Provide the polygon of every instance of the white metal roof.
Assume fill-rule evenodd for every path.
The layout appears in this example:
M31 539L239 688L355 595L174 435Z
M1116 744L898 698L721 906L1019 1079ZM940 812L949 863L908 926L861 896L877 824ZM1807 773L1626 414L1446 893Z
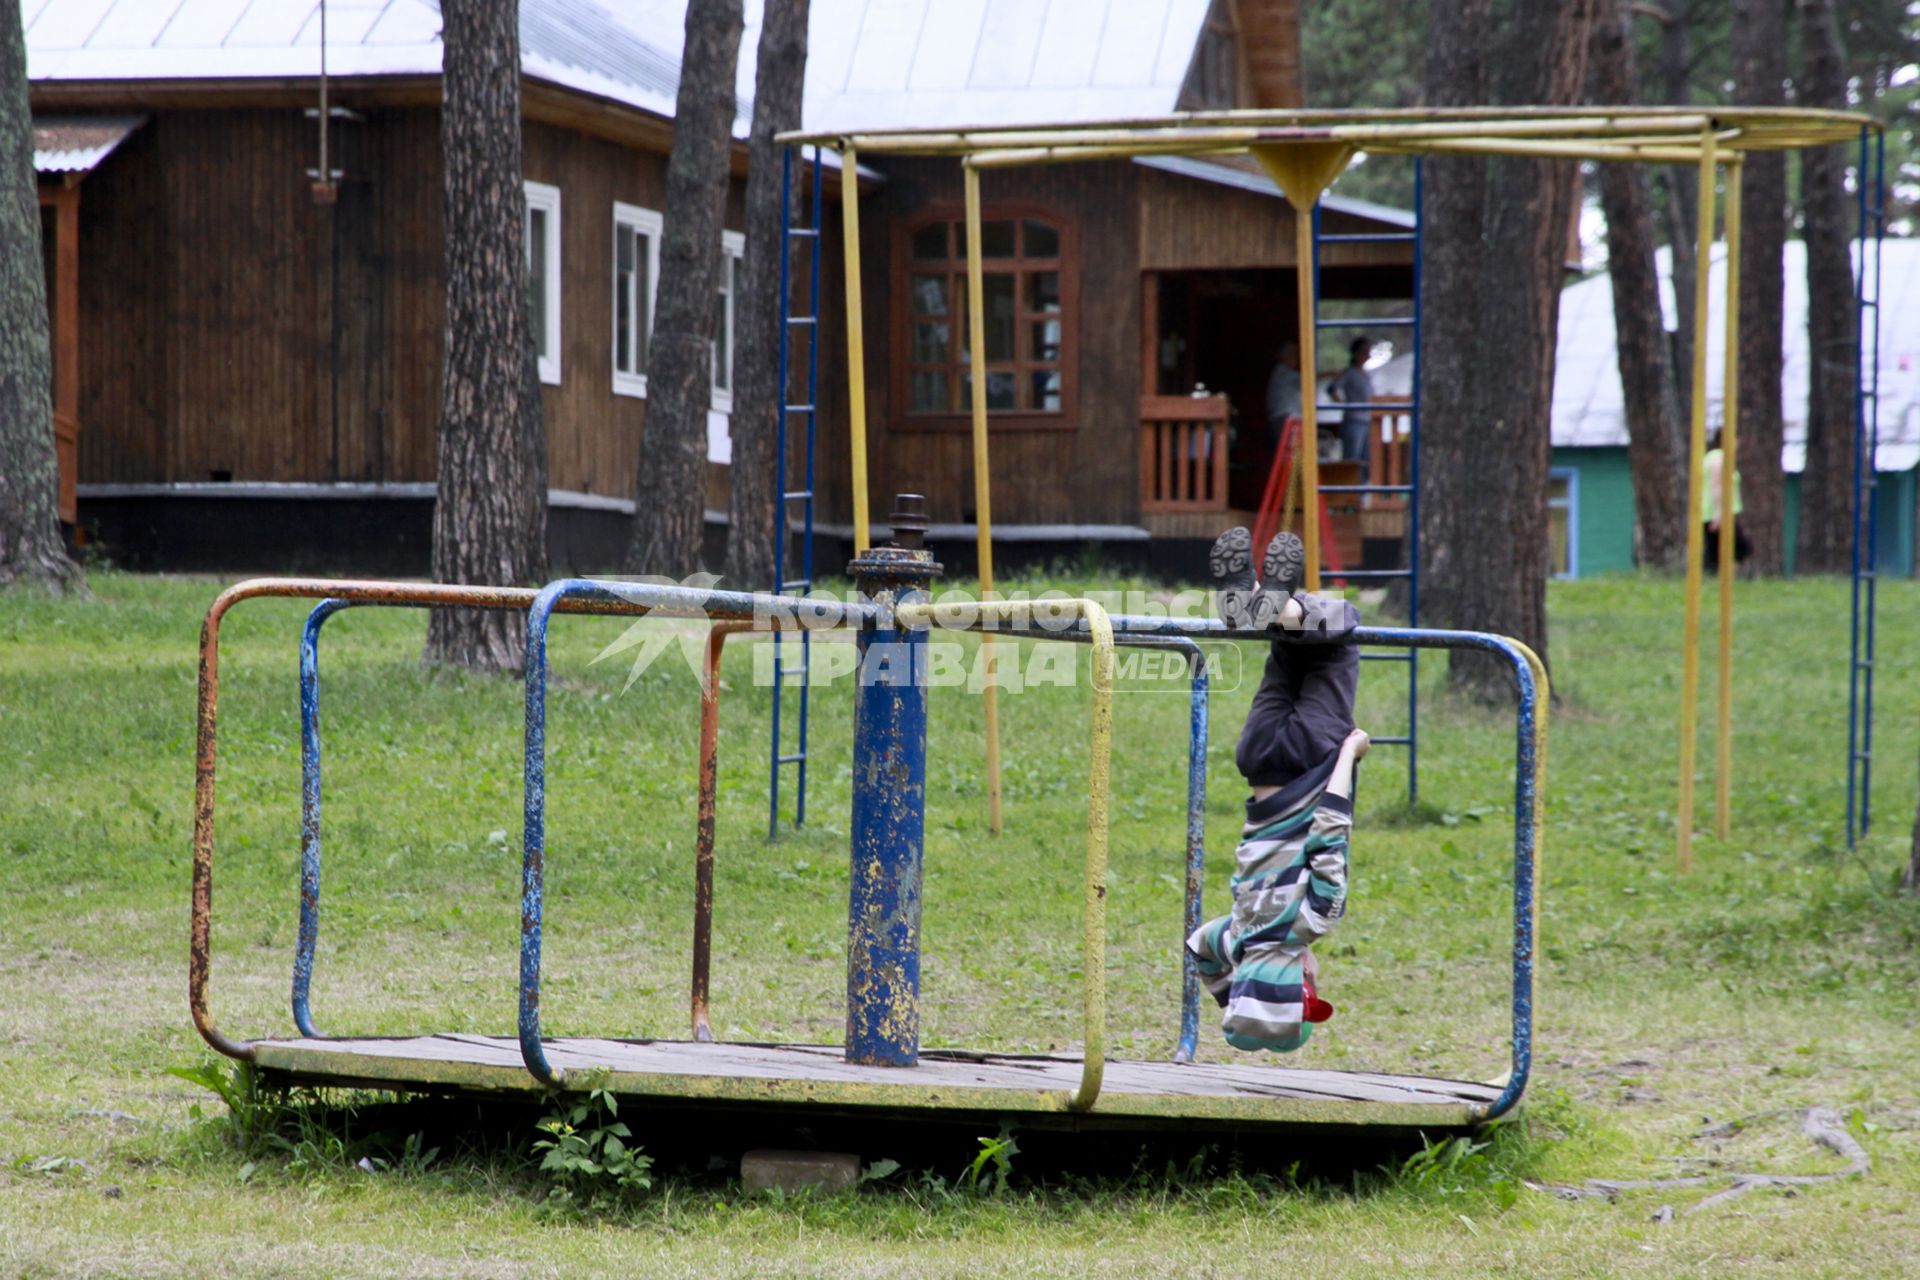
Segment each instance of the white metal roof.
M1556 447L1624 446L1628 441L1624 403L1618 372L1610 277L1604 272L1561 291L1551 436ZM1883 247L1880 337L1880 397L1878 470L1903 471L1920 464L1920 241L1888 239ZM1807 299L1803 242L1794 239L1784 246L1784 306L1782 398L1785 438L1782 460L1786 471L1799 472L1804 465L1808 391ZM1724 245L1715 245L1712 258L1708 393L1709 422L1720 421L1723 399ZM1671 287L1668 250L1659 251L1664 319L1669 328L1677 323Z
M1173 111L1209 7L1209 0L814 0L811 11L804 125L807 130L1081 121L1112 117L1162 114Z
M1208 8L1208 0L813 0L803 125L809 129L1074 121L1112 116L1161 114L1173 110ZM152 80L312 76L319 71L320 0L21 0L31 80ZM671 117L684 41L685 0L520 0L524 70L536 78ZM438 0L327 0L327 62L332 76L436 74L442 64ZM748 0L735 87L742 104L736 134L745 135L764 0Z
M22 0L30 78L35 81L218 79L314 76L320 69L320 0ZM520 0L522 63L528 76L670 117L674 112L685 0L643 6L610 0ZM442 66L441 15L436 0L326 0L327 70L334 77L437 74ZM735 131L744 137L747 113L744 105ZM750 82L751 54L742 59Z

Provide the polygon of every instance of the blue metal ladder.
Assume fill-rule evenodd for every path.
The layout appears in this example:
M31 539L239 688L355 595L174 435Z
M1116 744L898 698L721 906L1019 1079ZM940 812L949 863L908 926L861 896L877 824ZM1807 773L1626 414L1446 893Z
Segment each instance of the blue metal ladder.
M1881 255L1885 229L1884 135L1861 128L1856 185L1858 206L1857 257L1854 300L1856 310L1851 543L1851 612L1848 763L1847 776L1847 842L1851 848L1870 826L1874 674L1876 639L1878 501L1877 466L1880 343ZM1874 177L1870 204L1867 178L1870 160Z
M1409 329L1413 387L1407 404L1378 402L1361 405L1316 402L1316 414L1344 413L1349 407L1406 414L1409 421L1407 484L1397 485L1319 485L1319 495L1402 495L1407 503L1407 567L1400 569L1344 569L1330 575L1349 580L1408 580L1408 628L1419 628L1420 404L1423 172L1421 158L1414 158L1414 222L1408 232L1329 234L1322 232L1320 204L1313 208L1314 323L1317 337L1325 331L1398 328ZM1359 320L1321 317L1321 247L1325 244L1356 244L1361 243L1407 243L1413 247L1411 314L1405 317ZM1405 746L1407 753L1408 805L1416 803L1418 794L1418 649L1409 648L1401 652L1363 652L1362 661L1403 662L1407 667L1407 731L1404 735L1372 737L1373 744ZM1318 376L1307 370L1305 389L1318 394Z
M775 468L776 480L775 593L810 592L814 584L815 456L818 394L822 203L822 154L816 146L812 159L811 215L807 226L795 226L793 191L794 147L783 152L781 210L781 252L779 282L781 320L778 350ZM796 829L804 824L808 754L810 651L810 633L800 631L798 665L787 665L788 642L777 628L773 633L773 685L769 758L769 839L777 835L780 823L780 787L782 767L795 767L793 823ZM793 314L792 266L796 241L806 244L809 261L806 313ZM803 486L792 488L789 476L789 426L792 419L804 420ZM806 333L806 393L801 403L791 400L793 345L796 330ZM782 713L789 679L797 683L796 743L792 751L782 750ZM793 503L801 504L800 576L788 578L788 548Z

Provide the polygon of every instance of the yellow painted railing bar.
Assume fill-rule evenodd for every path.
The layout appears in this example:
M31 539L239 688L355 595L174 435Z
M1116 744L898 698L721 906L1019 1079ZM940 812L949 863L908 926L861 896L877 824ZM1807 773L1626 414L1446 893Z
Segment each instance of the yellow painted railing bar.
M1150 130L1244 128L1281 129L1427 126L1449 128L1470 124L1521 127L1548 122L1572 122L1588 129L1671 129L1697 133L1703 114L1700 109L1665 106L1625 107L1506 107L1484 107L1298 111L1257 109L1171 113L1166 115L1087 121L1035 129L932 130L911 128L866 130L855 138L856 144L917 147L926 155L936 146L977 147L979 139L1011 135L1136 133ZM1809 146L1850 139L1862 126L1884 132L1885 124L1861 112L1826 109L1725 106L1712 109L1711 119L1748 130L1742 148ZM782 143L840 144L844 136L796 131L778 136Z
M865 132L844 140L849 146L872 154L964 152L992 147L1109 145L1161 141L1346 141L1363 143L1376 139L1435 139L1481 137L1532 138L1602 136L1624 133L1694 135L1714 123L1709 116L1696 112L1655 118L1615 119L1610 117L1532 118L1501 116L1480 120L1363 123L1355 120L1290 122L1185 122L1170 118L1116 127L1061 126L933 132ZM811 142L811 135L792 135L794 141ZM1291 138L1286 135L1303 131L1307 137Z
M852 145L841 146L842 217L847 349L852 508L855 555L863 554L871 546L870 533L866 425L866 395L859 230L857 151Z
M1376 154L1425 155L1499 155L1617 162L1664 163L1695 163L1700 155L1697 147L1647 143L1619 144L1572 141L1540 141L1491 138L1466 138L1415 144L1373 144L1366 149Z
M1100 603L1085 598L1036 601L990 601L937 604L916 602L900 605L895 616L904 626L935 625L940 627L978 630L988 623L1031 623L1036 608L1061 622L1084 618L1091 636L1093 681L1083 913L1083 1065L1080 1083L1065 1103L1070 1110L1090 1111L1099 1094L1103 1078L1106 1024L1106 915L1113 687L1115 664L1113 629L1108 613Z
M1689 456L1683 650L1683 685L1679 732L1679 783L1677 849L1678 868L1683 875L1691 872L1699 671L1699 644L1703 551L1702 498L1707 406L1707 337L1709 328L1710 270L1716 197L1715 136L1707 131L1701 138L1696 249L1695 313Z
M965 374L970 381L970 395L979 583L981 600L994 598L984 311L984 291L981 202L978 170L970 165L963 165L967 251L969 357ZM997 660L992 634L982 634L982 656L986 677L983 700L990 833L998 835L1002 829L1002 790L996 674Z
M1732 743L1732 707L1735 551L1734 502L1738 452L1739 261L1741 226L1741 180L1743 165L1736 159L1727 163L1724 226L1726 248L1722 452L1718 502L1721 527L1718 547L1719 611L1716 728L1716 833L1721 839L1729 837L1731 825Z
M1166 155L1200 157L1218 155L1244 154L1251 143L1238 141L1217 143L1170 143L1122 144L1086 147L1047 147L1013 148L975 151L967 154L966 163L982 169Z

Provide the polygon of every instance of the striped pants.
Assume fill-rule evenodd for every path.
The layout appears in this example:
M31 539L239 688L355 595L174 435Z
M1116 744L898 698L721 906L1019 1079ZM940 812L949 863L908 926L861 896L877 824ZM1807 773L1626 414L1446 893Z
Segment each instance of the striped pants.
M1233 913L1207 922L1186 940L1202 981L1224 1010L1223 1027L1227 1044L1239 1049L1290 1052L1304 1045L1312 1032L1311 986L1304 968L1308 947L1333 931L1343 914L1346 901L1351 804L1347 798L1324 794L1309 797L1288 814L1267 814L1254 804L1237 853L1238 871L1233 880Z

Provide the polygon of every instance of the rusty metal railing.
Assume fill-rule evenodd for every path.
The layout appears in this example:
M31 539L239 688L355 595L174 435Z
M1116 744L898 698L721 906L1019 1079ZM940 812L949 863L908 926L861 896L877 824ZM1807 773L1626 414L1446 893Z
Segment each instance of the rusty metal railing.
M189 1005L196 1029L211 1047L233 1058L252 1059L251 1045L228 1037L218 1027L209 1008L219 680L219 638L222 621L233 606L249 599L307 599L321 602L308 616L302 644L303 799L300 933L295 947L294 1020L303 1035L316 1035L308 1004L317 934L320 879L317 666L318 630L332 613L351 606L454 607L532 611L544 593L530 588L295 578L262 578L241 582L221 593L207 611L201 634L196 743L193 882L190 928ZM840 626L866 616L867 607L729 592L610 583L602 591L570 593L549 603L545 612L629 616L644 615L754 617L760 609L764 626Z
M538 592L527 588L297 578L258 578L238 583L219 594L208 610L201 632L196 733L196 766L189 972L189 1004L195 1027L211 1047L233 1058L252 1059L251 1046L227 1037L218 1028L207 1005L211 966L211 919L215 825L220 628L226 613L244 600L268 598L339 601L337 607L360 604L497 609L529 609ZM568 607L570 612L605 614L627 611L600 601L582 600ZM303 919L307 886L306 868L303 864ZM317 859L313 887L317 911Z

